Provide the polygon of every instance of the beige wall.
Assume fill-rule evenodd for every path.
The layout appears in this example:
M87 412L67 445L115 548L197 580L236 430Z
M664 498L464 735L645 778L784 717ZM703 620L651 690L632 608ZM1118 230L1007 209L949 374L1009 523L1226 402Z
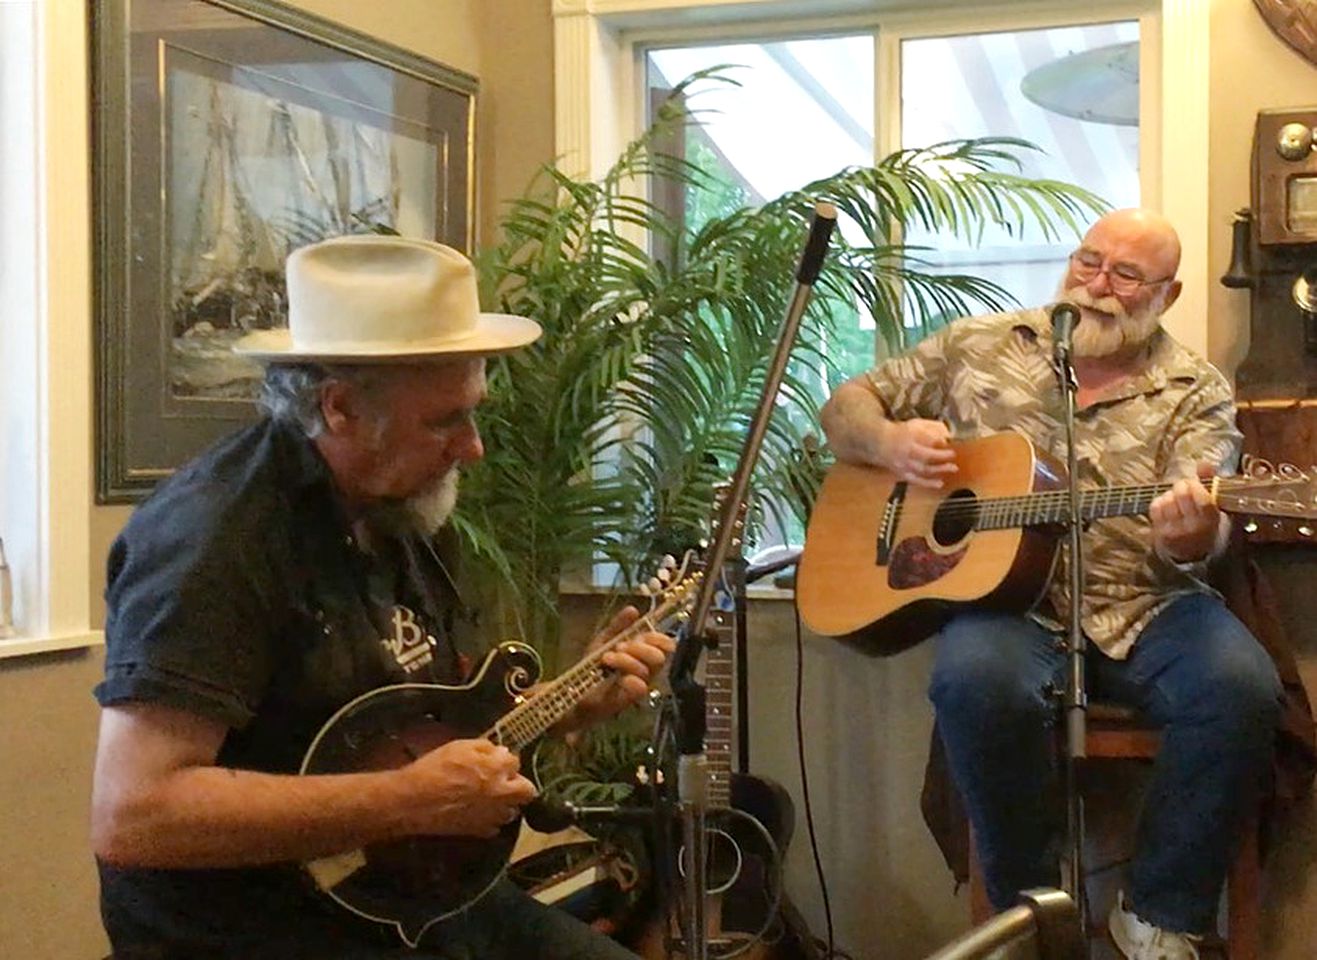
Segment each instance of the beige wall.
M954 898L940 860L917 817L917 788L931 717L923 692L929 651L924 646L892 660L867 661L837 645L806 638L807 741L823 852L832 888L840 943L859 957L918 957L963 926L964 903ZM0 854L0 955L80 960L103 956L104 942L95 911L95 881L85 843L86 800L96 716L90 690L99 675L101 654L95 651L0 661ZM479 230L488 243L501 200L520 192L538 165L553 156L551 0L300 0L299 6L477 75L481 81L477 125ZM1248 199L1247 160L1254 113L1260 107L1317 103L1317 72L1272 36L1247 0L1212 2L1211 87L1211 257L1214 274L1223 270L1228 257L1230 214ZM769 602L752 608L753 669L752 754L756 769L781 781L799 797L790 706L794 673L793 628L789 606ZM1273 909L1267 956L1273 960L1307 959L1317 924L1317 888L1309 879L1317 839L1317 811L1308 808L1295 820L1290 843L1272 866ZM1245 354L1247 333L1244 295L1213 286L1208 323L1211 358L1230 371ZM789 874L799 902L821 935L820 910L802 824L789 854ZM96 507L92 519L93 596L99 606L102 557L130 510L123 507ZM869 748L854 751L851 737L863 735Z

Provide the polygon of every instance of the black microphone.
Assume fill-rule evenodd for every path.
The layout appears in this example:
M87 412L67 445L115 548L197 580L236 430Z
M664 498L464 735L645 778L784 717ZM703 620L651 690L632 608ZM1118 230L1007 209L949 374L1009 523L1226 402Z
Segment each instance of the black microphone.
M542 833L554 833L573 825L583 826L595 823L649 823L654 817L653 807L637 805L610 805L586 806L556 799L549 799L540 794L521 809L526 822L532 829Z
M1054 359L1058 362L1068 361L1071 351L1071 345L1074 329L1081 317L1079 309L1076 305L1067 301L1060 301L1051 308L1050 317L1052 328L1053 350Z

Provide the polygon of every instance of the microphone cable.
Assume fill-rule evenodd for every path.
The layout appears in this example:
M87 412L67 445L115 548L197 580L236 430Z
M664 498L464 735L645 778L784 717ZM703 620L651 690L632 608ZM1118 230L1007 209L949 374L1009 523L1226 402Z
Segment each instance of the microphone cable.
M794 612L796 657L795 718L797 738L797 753L803 803L812 856L823 904L826 927L826 941L820 943L826 949L822 960L855 960L850 954L835 945L835 933L828 886L820 853L813 814L804 742L803 701L804 658L802 625L798 604L793 604ZM816 945L820 944L819 938L815 937Z

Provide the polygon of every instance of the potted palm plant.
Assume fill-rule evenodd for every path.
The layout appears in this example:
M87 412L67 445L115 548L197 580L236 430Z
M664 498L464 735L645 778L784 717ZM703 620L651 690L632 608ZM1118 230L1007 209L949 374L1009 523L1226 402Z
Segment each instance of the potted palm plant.
M481 413L481 428L489 441L486 459L469 470L455 526L466 547L466 579L482 589L482 608L495 610L493 629L514 631L540 649L551 669L557 654L559 589L563 572L608 560L627 578L675 543L692 542L712 507L711 486L731 470L756 403L793 282L792 272L816 200L836 205L842 220L802 327L754 476L760 520L803 518L820 478L820 459L800 455L825 391L843 376L824 347L858 311L871 317L888 350L942 318L1011 302L1005 290L973 276L937 273L899 238L906 227L971 239L991 225L1037 230L1050 240L1074 232L1102 202L1077 186L1019 176L1019 155L1031 146L1009 139L963 140L894 153L871 167L847 168L753 209L729 200L726 187L672 147L698 118L684 94L696 75L677 88L660 109L653 125L625 148L605 176L596 180L574 178L551 165L524 196L511 202L500 224L501 240L478 257L485 307L534 317L546 331L535 347L489 364L490 396ZM699 223L689 223L653 199L676 188L708 211Z

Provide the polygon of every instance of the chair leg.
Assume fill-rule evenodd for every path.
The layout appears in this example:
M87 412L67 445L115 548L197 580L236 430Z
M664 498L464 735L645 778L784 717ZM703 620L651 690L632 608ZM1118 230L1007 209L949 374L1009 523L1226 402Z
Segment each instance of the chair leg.
M1259 913L1261 898L1261 873L1258 843L1258 826L1256 817L1250 817L1244 827L1240 847L1230 867L1227 880L1227 930L1226 941L1229 960L1260 960L1261 950L1260 918Z

